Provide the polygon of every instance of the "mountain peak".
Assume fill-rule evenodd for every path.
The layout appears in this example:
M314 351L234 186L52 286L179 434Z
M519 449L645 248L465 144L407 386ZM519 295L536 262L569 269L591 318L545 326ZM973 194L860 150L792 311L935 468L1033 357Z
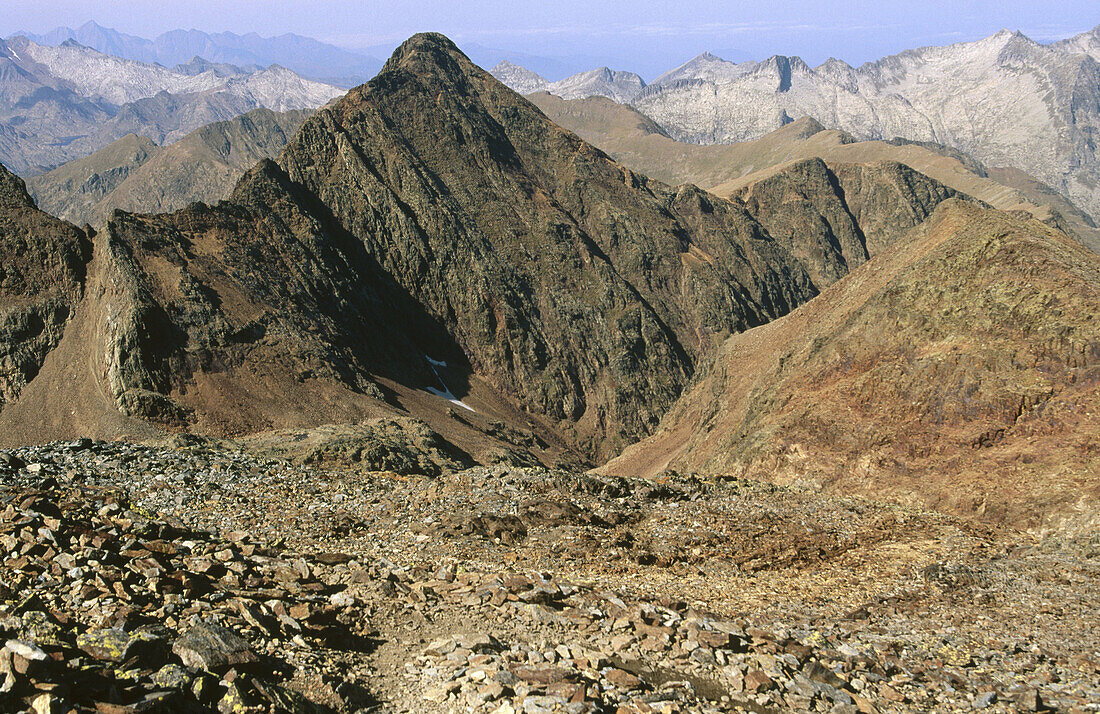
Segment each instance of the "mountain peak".
M399 46L383 67L383 72L402 68L418 73L452 65L459 61L463 61L467 64L472 64L469 60L453 42L441 33L429 32L415 34Z

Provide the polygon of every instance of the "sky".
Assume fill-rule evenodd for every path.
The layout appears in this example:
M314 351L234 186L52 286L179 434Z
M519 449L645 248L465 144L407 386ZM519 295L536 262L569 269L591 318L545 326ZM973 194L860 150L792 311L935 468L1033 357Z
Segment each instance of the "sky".
M603 65L635 71L649 79L707 50L731 60L762 59L774 54L798 55L815 65L833 55L854 65L914 47L974 40L1008 27L1044 43L1089 30L1100 23L1100 5L1094 0L1061 0L1051 3L1011 0L935 0L898 2L746 0L738 2L723 0L634 0L630 2L599 2L595 0L420 0L413 2L359 0L5 0L0 19L0 36L19 31L43 33L58 26L77 26L89 20L131 34L150 37L174 28L257 33L267 36L292 32L381 56L412 33L429 30L443 32L458 43L560 59L562 73Z

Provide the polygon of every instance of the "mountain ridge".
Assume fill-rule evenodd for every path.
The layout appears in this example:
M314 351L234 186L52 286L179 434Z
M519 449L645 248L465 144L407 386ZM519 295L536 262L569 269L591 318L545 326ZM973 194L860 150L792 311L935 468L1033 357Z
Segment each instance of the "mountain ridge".
M41 209L76 224L100 225L116 209L132 212L155 213L177 210L193 202L215 203L228 196L245 171L261 159L275 158L312 111L307 110L278 113L262 107L226 121L205 125L163 148L146 138L130 134L90 155L65 164L51 171L28 179L27 187Z
M796 56L775 55L763 61L729 62L706 52L669 71L625 101L658 123L672 137L689 143L724 144L755 139L802 116L810 116L830 129L844 131L860 141L901 139L946 145L970 155L990 167L1024 169L1068 198L1095 222L1100 212L1100 160L1090 136L1100 129L1100 63L1099 28L1060 42L1040 45L1018 32L1004 30L977 41L912 49L855 67L833 57L813 68ZM620 91L612 97L624 102Z
M462 419L484 420L480 413L525 414L547 438L595 458L644 433L678 394L716 334L741 329L784 313L816 292L803 269L742 210L690 186L674 189L636 175L552 123L533 106L468 61L448 39L419 34L398 48L377 77L307 120L276 161L263 160L241 179L228 202L153 217L114 212L96 240L97 288L71 351L104 356L95 410L115 408L126 418L223 434L363 418L364 413L404 403L445 424L448 402L427 389L453 395L476 411ZM0 413L4 433L15 436L31 398ZM58 434L74 427L67 410L46 406ZM69 361L55 349L57 369L41 381L65 380ZM105 314L120 314L106 333L96 326Z

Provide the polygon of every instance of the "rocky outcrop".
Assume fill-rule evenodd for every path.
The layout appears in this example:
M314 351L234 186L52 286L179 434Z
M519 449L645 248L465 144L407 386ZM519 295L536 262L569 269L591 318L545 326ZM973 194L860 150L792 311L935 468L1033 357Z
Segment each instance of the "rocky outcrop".
M8 403L18 398L23 389L38 373L47 354L57 346L83 292L90 249L88 238L80 229L39 212L28 195L21 180L0 166L0 312L0 411Z
M950 200L940 205L929 220L793 314L727 340L712 370L669 413L658 432L603 467L610 473L655 473L667 468L763 477L920 502L936 507L1031 527L1100 503L1097 386L1100 376L1100 330L1094 318L1100 309L1100 257L1036 221L1023 222L972 203Z

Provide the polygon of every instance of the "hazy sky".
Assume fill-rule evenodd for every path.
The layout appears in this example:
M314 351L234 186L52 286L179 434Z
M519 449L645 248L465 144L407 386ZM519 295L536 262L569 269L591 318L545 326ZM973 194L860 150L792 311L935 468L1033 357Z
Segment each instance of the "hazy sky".
M1019 29L1036 40L1047 41L1082 32L1100 24L1100 5L1094 0L1025 1L939 0L896 2L747 0L598 2L594 0L420 0L416 2L357 2L340 0L3 0L0 35L22 30L41 33L60 25L77 26L90 19L118 30L148 37L176 28L274 35L291 31L351 48L374 48L376 54L417 31L442 31L457 42L565 58L582 65L610 64L613 68L640 71L647 79L708 49L735 60L782 54L800 55L814 65L833 55L854 64L917 46L977 39L1003 28Z

